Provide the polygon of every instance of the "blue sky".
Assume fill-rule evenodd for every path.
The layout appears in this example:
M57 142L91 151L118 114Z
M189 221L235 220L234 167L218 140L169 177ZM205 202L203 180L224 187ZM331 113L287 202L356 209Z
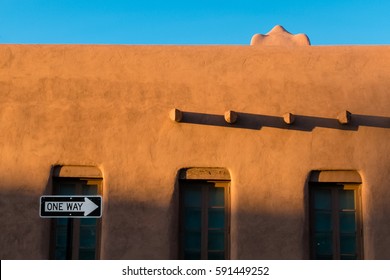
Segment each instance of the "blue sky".
M179 1L141 0L0 0L0 43L17 43L28 44L32 43L53 44L143 44L206 45L212 44L223 45L249 45L252 34L259 33L265 34L275 25L280 24L292 33L307 33L313 45L366 45L381 44L390 45L390 0L328 0L296 1L246 0L231 1L227 0L183 0Z

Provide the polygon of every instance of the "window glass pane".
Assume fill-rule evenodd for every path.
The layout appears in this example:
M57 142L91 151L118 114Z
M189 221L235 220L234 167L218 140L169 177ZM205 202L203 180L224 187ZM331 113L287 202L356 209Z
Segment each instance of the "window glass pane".
M317 255L316 258L318 260L332 260L333 258L333 256L331 255Z
M339 204L340 208L338 209L355 209L354 190L345 190L339 189Z
M224 246L225 240L224 231L220 231L210 230L208 232L208 249L211 250L224 250Z
M340 239L340 253L343 254L355 254L356 252L356 237L357 236L348 234L349 235L343 234L341 234Z
M57 259L66 259L67 257L66 253L67 251L68 241L69 243L68 238L69 224L70 220L66 218L58 218L56 219L55 238L55 253L54 258Z
M331 209L331 205L332 205L331 201L332 199L331 190L329 189L315 189L314 192L314 208L317 209Z
M340 259L343 260L355 260L357 259L357 255L341 255Z
M201 258L201 252L199 251L185 251L184 254L184 259L189 260L200 260Z
M209 252L208 255L208 259L211 260L223 260L225 259L225 255L224 252Z
M82 187L82 195L97 195L98 193L98 185L94 184L89 185L83 184Z
M340 227L340 232L343 233L349 233L353 232L353 234L356 230L356 227L355 212L341 212L339 213Z
M82 218L84 219L80 219L80 225L96 225L97 223L97 219L95 218Z
M56 245L59 247L66 247L67 243L67 227L65 226L58 226L56 229Z
M332 255L333 252L332 247L332 234L330 233L316 233L315 236L315 243L316 255Z
M189 206L200 207L201 205L201 188L199 187L185 187L184 190L184 204L185 206Z
M91 260L95 259L95 249L80 249L79 252L79 259L82 260Z
M55 259L58 260L66 260L66 249L64 248L56 248L55 255Z
M67 182L60 182L59 184L58 182L58 187L57 192L59 192L55 194L62 195L75 195L76 193L76 185L75 183Z
M185 233L184 242L184 246L186 250L200 250L201 246L201 233L199 232L194 232L186 231Z
M224 188L220 187L210 187L209 190L209 206L224 206Z
M208 209L208 228L224 228L225 224L225 210L224 208L220 208L214 209L210 208L212 209Z
M199 208L187 208L189 207L185 208L184 224L185 229L189 230L190 229L195 229L200 230L201 226L201 209Z
M57 226L62 225L66 225L64 226L68 225L68 223L69 219L67 218L57 218L56 221Z
M80 247L94 248L96 244L96 227L94 226L80 226Z
M332 215L330 211L316 211L314 215L315 215L315 231L331 231L332 229Z

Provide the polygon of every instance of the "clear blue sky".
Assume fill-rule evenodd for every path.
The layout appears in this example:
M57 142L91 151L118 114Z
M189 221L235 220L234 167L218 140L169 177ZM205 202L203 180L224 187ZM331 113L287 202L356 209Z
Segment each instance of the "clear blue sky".
M378 44L390 45L390 0L313 0L309 1L297 0L240 0L234 1L224 0L168 0L164 1L156 0L0 0L0 43L87 44L165 44L186 45L231 44L248 45L253 34L258 33L266 34L274 25L280 24L292 33L307 33L313 45Z

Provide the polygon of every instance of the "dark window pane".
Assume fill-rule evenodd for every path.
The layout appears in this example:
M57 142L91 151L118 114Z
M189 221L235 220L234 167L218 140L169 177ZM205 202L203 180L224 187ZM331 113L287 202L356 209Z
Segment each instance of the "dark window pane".
M187 187L185 188L184 189L184 205L186 206L201 207L201 188L199 187Z
M80 226L80 247L94 248L96 244L96 227L94 226Z
M60 247L66 247L67 243L67 227L65 226L58 226L56 229L56 245Z
M199 208L185 208L184 225L184 226L186 230L193 229L200 230L201 226L201 209Z
M86 218L84 219L80 219L80 247L87 248L95 248L96 244L96 229L97 219L95 218Z
M331 255L317 255L316 258L318 260L332 260L333 258L333 256Z
M80 219L80 225L96 225L97 223L97 219L95 218L82 218L84 219Z
M97 195L98 193L98 185L87 185L83 184L82 187L82 195Z
M356 260L357 258L357 256L355 255L341 255L340 258L342 260Z
M225 259L225 255L224 252L209 252L208 255L208 259L211 260L223 260Z
M331 209L332 202L331 204L332 197L330 189L315 189L314 192L314 208L317 209L324 209L328 210Z
M340 232L343 233L353 233L357 230L356 229L355 212L341 212L339 213L340 221Z
M66 225L64 226L68 225L69 219L67 218L57 218L56 220L57 226L60 225Z
M95 259L95 249L87 249L89 250L84 249L80 249L79 252L79 259L82 260L91 260Z
M338 209L355 209L354 190L345 190L339 189L339 204L340 208Z
M201 259L201 255L200 251L184 251L184 259L189 260L199 260Z
M57 259L66 259L66 255L67 247L71 244L68 244L68 238L69 230L68 225L69 227L70 220L66 218L58 218L56 219L55 240L55 254L54 258Z
M70 183L63 182L59 183L58 193L56 194L61 195L75 195L76 193L76 184L74 183Z
M315 231L331 231L332 229L332 215L330 211L316 211L314 215L315 215Z
M221 208L217 209L208 209L208 228L221 228L223 229L225 225L225 210L224 208Z
M192 232L186 231L185 233L184 242L184 246L186 250L199 250L201 247L201 233L199 232Z
M356 237L355 235L345 234L341 234L340 239L340 253L343 254L355 254L356 252Z
M224 250L225 244L224 245L225 241L224 231L220 231L210 230L208 232L208 249L211 250Z
M219 206L223 207L224 205L224 188L220 187L210 187L209 190L209 206Z
M58 260L65 260L66 258L66 249L64 248L56 248L55 255L55 259Z
M330 233L318 233L316 234L315 235L315 239L316 255L331 255L333 254L332 245L332 234Z

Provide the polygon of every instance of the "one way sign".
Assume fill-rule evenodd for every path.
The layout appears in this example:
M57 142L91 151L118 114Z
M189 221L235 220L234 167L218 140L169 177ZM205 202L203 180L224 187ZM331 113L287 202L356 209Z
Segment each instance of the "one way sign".
M55 196L41 196L40 201L40 217L45 218L62 218L66 217L71 218L100 218L102 215L102 196Z

